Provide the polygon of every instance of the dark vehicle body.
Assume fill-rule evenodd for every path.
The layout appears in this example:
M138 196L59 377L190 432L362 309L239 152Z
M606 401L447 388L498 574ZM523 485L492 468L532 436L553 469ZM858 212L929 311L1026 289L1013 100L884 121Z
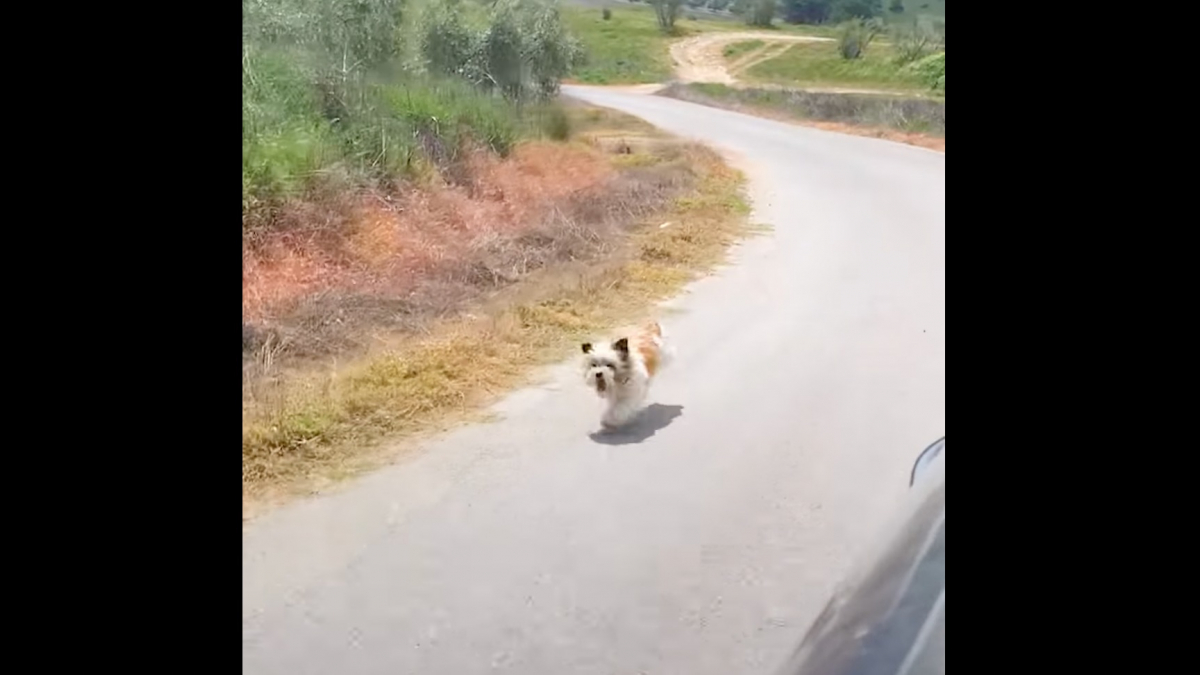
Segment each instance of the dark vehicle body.
M944 675L945 666L945 437L928 447L916 460L910 478L910 493L898 517L869 558L847 578L809 630L799 647L777 675Z

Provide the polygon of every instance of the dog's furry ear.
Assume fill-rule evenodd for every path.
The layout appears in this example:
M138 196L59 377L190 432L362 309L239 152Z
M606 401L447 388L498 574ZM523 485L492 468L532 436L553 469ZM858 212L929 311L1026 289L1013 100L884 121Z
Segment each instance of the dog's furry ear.
M629 354L629 344L627 338L621 338L612 344L613 349L619 353L626 356Z
M586 354L591 353L593 346L591 343L582 343L582 351Z

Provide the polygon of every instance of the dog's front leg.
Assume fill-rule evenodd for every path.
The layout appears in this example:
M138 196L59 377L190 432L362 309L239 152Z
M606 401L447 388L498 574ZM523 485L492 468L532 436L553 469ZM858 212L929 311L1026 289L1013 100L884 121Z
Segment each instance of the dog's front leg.
M630 400L625 397L613 397L609 402L601 421L602 425L608 428L615 428L627 424L632 417L632 413L635 408L631 404Z
M626 425L636 417L646 396L646 391L644 387L627 387L621 394L610 399L609 404L602 419L602 424L607 427L612 428Z

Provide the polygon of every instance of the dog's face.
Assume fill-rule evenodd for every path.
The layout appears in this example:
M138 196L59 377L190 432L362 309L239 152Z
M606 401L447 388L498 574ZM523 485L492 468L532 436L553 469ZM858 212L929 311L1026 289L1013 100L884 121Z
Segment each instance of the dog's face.
M595 389L602 396L612 389L628 380L629 360L629 347L627 338L623 338L608 345L595 345L585 342L581 347L584 355L584 374L585 384Z

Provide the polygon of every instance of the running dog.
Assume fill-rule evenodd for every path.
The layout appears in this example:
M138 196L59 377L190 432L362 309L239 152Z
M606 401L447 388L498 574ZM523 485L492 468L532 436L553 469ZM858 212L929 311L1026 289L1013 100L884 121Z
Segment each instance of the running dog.
M651 321L643 326L630 337L621 337L608 344L583 343L582 348L584 356L584 381L607 403L600 422L605 429L614 429L626 425L637 416L648 393L649 387L656 375L671 359L672 353L665 341L663 329L657 321Z

